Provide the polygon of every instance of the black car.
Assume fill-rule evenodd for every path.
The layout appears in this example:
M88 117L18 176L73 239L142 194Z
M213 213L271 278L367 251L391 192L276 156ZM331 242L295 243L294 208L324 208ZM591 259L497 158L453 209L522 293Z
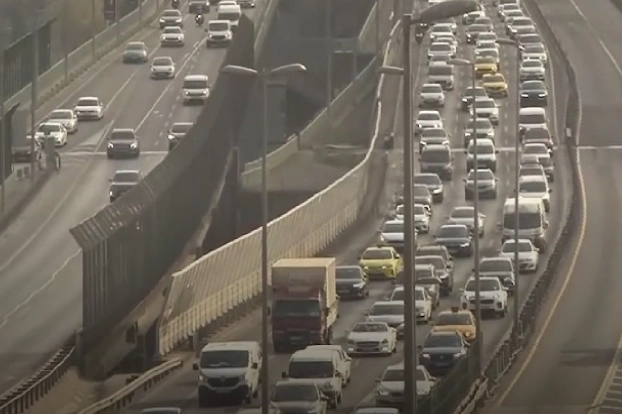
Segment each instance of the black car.
M123 63L146 63L148 60L148 50L146 44L143 42L130 42L127 46L123 54Z
M210 5L208 1L206 0L191 0L188 4L188 12L191 14L202 14L209 13L210 11Z
M193 125L193 123L189 122L178 122L173 124L168 132L168 145L169 151L173 149L186 135Z
M440 226L435 236L436 243L437 243L446 247L452 256L467 257L472 257L474 250L472 238L468 227L463 224L445 224Z
M454 275L453 274L453 264L447 261L440 255L419 255L415 257L415 266L427 264L434 266L435 274L441 281L440 290L442 296L448 296L453 290Z
M471 87L467 87L464 91L461 96L461 110L464 112L469 112L471 105L473 101L474 97L477 98L481 97L485 98L488 97L486 90L482 87L475 87L474 89Z
M142 181L142 176L140 171L134 170L117 170L112 178L109 192L109 196L110 202L113 202L123 194Z
M522 83L520 91L520 103L521 107L532 107L537 106L546 107L548 104L548 90L544 81L538 80L530 80Z
M107 156L109 159L118 158L137 158L140 154L140 147L139 140L134 130L135 129L124 128L122 129L114 129L109 137L107 141Z
M336 269L336 273L337 293L341 299L363 299L369 296L368 280L360 266L338 266Z
M183 28L183 16L179 10L172 9L168 9L163 12L159 20L159 25L160 29L169 26L177 26Z
M462 334L457 331L432 331L425 338L423 344L418 346L419 352L419 363L425 367L432 375L437 376L444 375L451 371L460 360L468 355L469 346Z

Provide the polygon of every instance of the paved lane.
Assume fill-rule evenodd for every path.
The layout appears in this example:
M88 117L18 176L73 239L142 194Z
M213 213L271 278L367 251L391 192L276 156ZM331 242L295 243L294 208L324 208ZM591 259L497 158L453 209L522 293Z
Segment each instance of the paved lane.
M30 373L76 329L81 321L81 258L78 247L67 229L94 214L108 203L108 179L119 169L140 169L145 175L167 155L166 131L173 121L195 121L202 107L183 107L179 98L184 75L190 74L208 74L214 83L226 52L224 49L207 49L202 41L204 32L193 24L193 16L187 15L185 19L186 46L182 48L158 48L159 30L149 30L143 38L149 45L152 56L172 56L179 72L174 80L156 81L149 79L149 65L123 65L117 55L110 63L102 62L102 71L66 97L58 98L55 106L47 105L44 114L57 107L70 107L79 96L95 95L102 99L108 107L103 121L80 123L78 133L69 137L69 145L62 151L63 167L50 181L16 221L0 237L0 361L4 369L0 377L0 389L4 389ZM142 156L136 160L106 160L103 143L107 132L115 127L136 127L141 138ZM244 12L252 17L254 10Z

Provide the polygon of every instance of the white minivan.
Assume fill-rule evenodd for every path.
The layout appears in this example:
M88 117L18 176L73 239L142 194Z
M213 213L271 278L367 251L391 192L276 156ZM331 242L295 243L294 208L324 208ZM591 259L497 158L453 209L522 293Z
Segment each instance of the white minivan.
M520 108L519 112L518 121L520 130L523 135L526 130L533 128L541 128L548 129L547 118L546 110L541 107L523 107L525 108Z
M515 198L508 198L504 204L503 213L503 222L499 224L502 230L502 242L515 237L516 227L516 214L518 214L518 221L519 225L518 232L519 239L530 239L543 253L546 247L545 240L545 234L549 224L546 218L545 206L541 199L527 198L519 197L518 202L518 211L516 213Z
M288 371L282 373L282 377L290 381L309 380L313 380L316 384L328 398L328 405L332 408L337 408L342 399L342 382L338 358L336 354L332 352L309 350L306 349L295 352L291 357L289 362Z
M218 7L217 20L226 20L230 21L232 30L235 31L239 25L239 21L242 15L241 7L237 4L223 4Z

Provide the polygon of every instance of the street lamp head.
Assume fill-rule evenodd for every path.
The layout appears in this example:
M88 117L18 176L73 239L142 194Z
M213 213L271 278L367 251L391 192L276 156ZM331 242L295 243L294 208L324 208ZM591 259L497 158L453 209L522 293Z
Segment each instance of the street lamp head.
M271 77L278 76L282 76L293 73L302 73L307 71L307 68L303 65L299 63L292 63L294 64L289 64L277 67L269 71L267 75Z
M394 75L400 75L400 76L404 74L404 69L399 67L391 66L383 66L379 68L379 73L381 74Z
M253 76L253 77L258 75L258 71L254 69L242 66L236 65L227 65L221 68L221 73L236 75L241 76Z
M451 65L464 66L472 66L475 64L471 61L466 59L455 58L457 59L452 59L447 62Z
M478 2L474 0L446 0L428 7L419 13L419 15L412 20L412 24L423 23L430 24L442 20L458 16L462 16L463 14L478 10L479 6Z

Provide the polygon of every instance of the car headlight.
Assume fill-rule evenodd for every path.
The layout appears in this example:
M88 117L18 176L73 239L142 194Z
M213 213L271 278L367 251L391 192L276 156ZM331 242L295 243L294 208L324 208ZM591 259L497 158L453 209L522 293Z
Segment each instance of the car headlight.
M387 269L391 266L385 265L384 265L380 267L382 268L380 269L385 270Z
M168 138L169 140L173 140L177 138L173 135L171 134L168 134Z
M460 353L455 353L453 356L453 358L459 358L463 355Z
M544 98L546 95L547 94L541 93L538 95L540 98Z
M430 358L430 354L424 353L420 355L422 356L421 357L425 359L429 359Z
M322 386L323 390L325 390L329 391L334 389L333 384L330 382L326 383L325 383L323 387Z
M526 98L530 97L529 96L528 94L521 94L521 97Z
M110 143L108 143L108 148L112 149L113 147L114 149L114 144Z
M160 39L162 41L166 40L166 37L165 36L161 36Z
M383 346L384 345L386 345L390 342L386 339L382 341Z
M138 145L137 143L133 142L130 146L131 148L136 149Z
M182 20L182 18L176 18L175 21L176 23L180 23Z
M467 242L465 243L463 243L459 246L464 248L469 246L471 244Z
M109 195L110 197L114 196L114 193L111 191L109 191Z
M467 337L471 337L472 335L472 333L470 332L464 332L464 336Z
M160 23L164 23L165 22L164 18L160 18L159 21Z
M378 391L377 389L377 394L381 396L385 396L389 395L389 392L388 391L383 389L379 389Z
M352 286L356 289L360 289L364 287L366 285L362 282L360 283L355 284Z

